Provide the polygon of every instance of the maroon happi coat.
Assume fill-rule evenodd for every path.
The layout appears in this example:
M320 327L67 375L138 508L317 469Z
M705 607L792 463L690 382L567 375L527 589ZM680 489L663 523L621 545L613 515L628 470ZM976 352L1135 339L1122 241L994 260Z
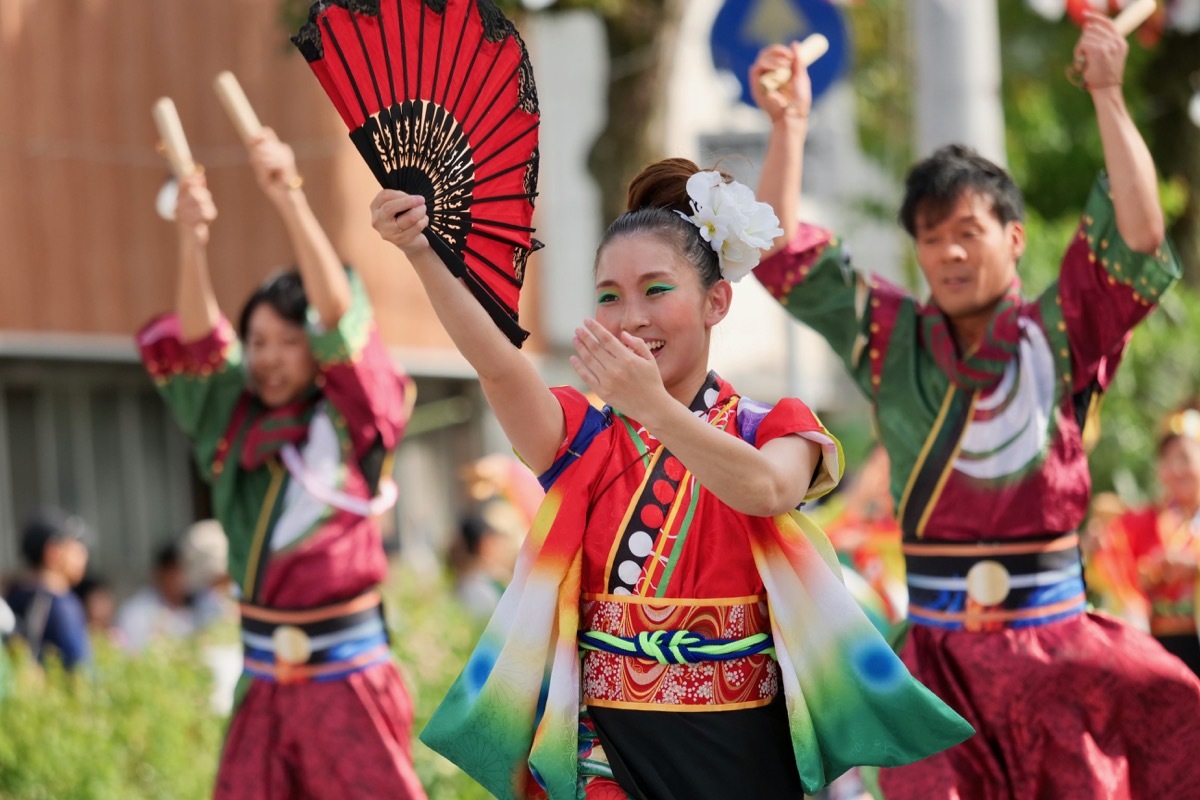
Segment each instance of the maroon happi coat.
M247 391L241 347L226 319L199 341L183 341L175 315L155 318L137 335L141 357L173 415L192 441L200 474L212 486L214 511L230 540L229 570L245 601L275 609L306 609L343 603L375 587L386 576L387 562L376 521L369 516L325 504L280 463L283 446L296 446L311 480L363 503L372 496L384 455L399 445L411 406L413 383L396 368L378 336L364 287L351 273L353 304L333 330L309 326L309 342L320 373L310 396L283 409L266 409ZM425 798L411 764L412 703L395 665L389 659L335 680L283 684L243 675L238 702L226 739L214 794L220 800L282 800L289 798L385 797L418 800Z
M838 240L828 232L803 224L790 245L758 267L756 277L792 314L827 338L875 409L880 437L890 457L890 486L906 541L966 543L1029 539L1073 532L1084 519L1091 492L1082 429L1112 377L1132 330L1180 274L1169 244L1150 256L1131 252L1117 231L1107 180L1101 177L1088 200L1083 219L1065 254L1059 279L1034 300L1023 300L1016 287L1000 301L982 345L966 357L959 356L942 312L882 280L857 274ZM1200 784L1200 682L1150 638L1110 618L1075 610L1045 624L989 630L956 630L913 624L901 654L912 673L971 723L979 733L962 744L914 765L886 770L880 778L887 798L999 800L1009 798L1158 798L1190 796Z

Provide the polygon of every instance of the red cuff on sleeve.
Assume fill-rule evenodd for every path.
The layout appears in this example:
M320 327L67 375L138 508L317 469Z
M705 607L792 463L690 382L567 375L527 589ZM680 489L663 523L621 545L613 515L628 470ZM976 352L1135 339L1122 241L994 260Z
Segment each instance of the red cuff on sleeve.
M801 223L793 237L784 248L766 259L754 270L755 276L766 289L777 299L787 295L795 285L804 279L812 265L833 238L832 232L823 228Z
M174 314L165 314L152 320L137 333L136 340L141 359L150 375L157 380L181 374L205 376L218 369L225 364L229 347L237 341L230 322L222 316L215 328L205 336L189 342L184 342L178 316Z

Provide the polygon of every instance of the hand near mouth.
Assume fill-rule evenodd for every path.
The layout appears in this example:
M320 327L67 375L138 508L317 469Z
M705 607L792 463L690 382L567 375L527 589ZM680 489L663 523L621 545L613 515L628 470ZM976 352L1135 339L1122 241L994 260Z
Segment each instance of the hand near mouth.
M641 421L645 419L648 412L658 404L671 399L664 386L654 357L644 340L623 331L619 339L593 319L586 319L581 327L576 330L573 342L577 355L569 358L573 367L588 387L604 401L628 416Z

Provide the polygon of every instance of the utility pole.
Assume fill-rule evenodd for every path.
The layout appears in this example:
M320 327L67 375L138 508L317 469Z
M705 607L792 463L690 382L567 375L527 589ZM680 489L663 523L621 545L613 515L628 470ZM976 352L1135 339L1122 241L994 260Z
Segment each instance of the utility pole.
M916 131L915 152L918 159L927 156L942 145L955 142L969 145L998 164L1005 165L1004 120L1000 94L1001 74L997 0L912 0L910 19L914 58Z

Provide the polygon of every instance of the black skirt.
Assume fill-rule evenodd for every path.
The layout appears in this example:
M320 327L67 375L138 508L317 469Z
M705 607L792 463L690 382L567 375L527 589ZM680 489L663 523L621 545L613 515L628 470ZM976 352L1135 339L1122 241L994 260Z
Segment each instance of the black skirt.
M734 798L754 798L762 800L800 800L804 798L790 736L783 694L764 707L730 711L698 712L669 712L626 710L591 706L588 710L617 782L632 797L638 800L727 800Z

